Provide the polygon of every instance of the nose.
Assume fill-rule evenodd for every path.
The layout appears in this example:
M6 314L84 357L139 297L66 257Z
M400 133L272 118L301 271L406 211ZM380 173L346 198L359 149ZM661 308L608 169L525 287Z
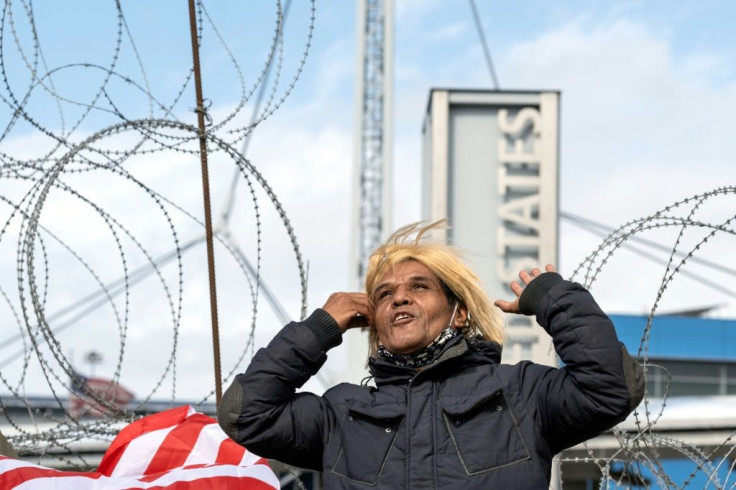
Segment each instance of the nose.
M401 286L395 289L392 300L394 306L399 306L407 304L410 302L410 294L406 287Z

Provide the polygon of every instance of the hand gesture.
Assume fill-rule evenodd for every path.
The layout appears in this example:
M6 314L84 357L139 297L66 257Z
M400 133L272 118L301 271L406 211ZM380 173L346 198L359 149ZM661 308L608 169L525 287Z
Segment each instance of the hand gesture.
M332 316L339 326L342 333L351 328L360 328L372 325L374 320L374 307L366 293L354 293L338 292L331 295L325 304L322 309Z
M539 268L533 268L530 273L525 270L520 271L519 276L524 285L523 286L516 281L510 282L510 287L516 298L511 302L503 300L497 300L493 303L503 311L509 313L519 313L519 298L523 291L525 286L529 284L532 280L542 274ZM545 265L545 272L556 272L556 268L550 264Z

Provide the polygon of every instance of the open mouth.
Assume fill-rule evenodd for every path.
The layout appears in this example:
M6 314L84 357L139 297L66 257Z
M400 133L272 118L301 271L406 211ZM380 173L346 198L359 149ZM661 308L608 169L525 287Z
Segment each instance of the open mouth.
M400 325L406 323L410 321L414 318L413 316L407 313L400 312L400 313L395 314L392 318L392 324L396 324Z

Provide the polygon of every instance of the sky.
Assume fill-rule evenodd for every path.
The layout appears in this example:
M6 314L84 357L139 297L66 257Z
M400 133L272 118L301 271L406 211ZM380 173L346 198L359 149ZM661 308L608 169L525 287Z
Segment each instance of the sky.
M560 167L560 210L615 228L657 213L673 203L735 183L733 117L736 112L736 39L732 27L736 4L725 1L633 1L599 2L535 0L506 3L476 1L501 90L559 90L561 94ZM68 244L68 248L46 237L48 278L42 285L49 315L147 261L145 252L155 258L190 240L201 240L185 254L180 270L171 265L133 287L127 300L120 297L57 334L59 352L80 370L110 377L115 373L141 397L155 389L157 399L171 396L196 399L212 388L212 365L206 265L201 226L186 214L202 219L201 179L197 159L181 152L156 150L125 161L125 171L180 207L166 205L117 171L67 173L62 178L88 199L53 189L40 209L40 223ZM3 26L3 99L26 92L34 59L47 75L44 88L32 90L25 106L34 121L76 144L95 134L95 144L108 149L133 148L138 140L134 130L117 130L99 135L121 121L111 110L84 112L90 100L130 119L173 118L195 125L193 85L183 86L192 61L187 14L180 2L122 2L126 23L118 23L113 2L81 1L74 10L47 1L33 3L33 16L43 52L33 52L27 11L22 2L10 2ZM267 81L274 111L256 127L246 155L280 203L297 238L307 275L307 311L323 305L331 292L352 288L348 267L351 230L356 32L355 2L326 0L315 2L313 31L309 1L295 1L286 19L280 78ZM396 0L393 219L396 227L422 219L420 196L421 129L431 88L493 88L468 1ZM206 2L211 25L204 25L201 52L203 91L219 137L241 150L235 130L248 122L275 28L276 2ZM623 249L615 252L592 287L600 304L611 313L647 314L656 302L661 313L713 305L713 317L736 317L735 297L679 273L657 300L666 267ZM227 229L253 263L260 248L262 277L293 319L300 316L301 291L296 256L279 213L257 180L252 191L241 178ZM252 351L242 352L255 322L255 347L265 345L281 324L261 297L254 321L248 281L223 247L215 254L224 374L242 369ZM27 161L49 152L52 140L35 126L23 121L9 126L13 114L6 104L0 113L5 129L0 145L3 156ZM684 269L717 284L728 285L733 281L733 235L722 231L702 244L695 256L721 266L720 270L689 261ZM566 278L598 247L602 238L561 220L558 267ZM736 207L732 193L678 206L671 214L726 226ZM16 218L0 241L3 290L19 315L16 263L20 225ZM223 152L213 152L210 165L213 214L219 224L235 166ZM647 231L642 237L688 252L709 234L706 227L689 227L678 240L679 227ZM20 360L0 365L3 376L34 394L49 392L33 358L26 378L19 380ZM19 200L32 184L6 176L1 195ZM336 380L346 360L339 348L330 357L324 377ZM20 332L8 305L2 340ZM101 366L84 365L83 355L93 349L103 353ZM103 206L116 221L104 220L89 202ZM139 87L148 87L159 105L152 108ZM16 351L17 341L0 350L0 360ZM118 73L99 91L110 65ZM666 262L669 254L646 249ZM243 79L233 68L231 57L239 63ZM169 359L177 351L175 377ZM49 351L51 371L59 372ZM62 99L48 96L51 86ZM243 92L251 96L240 106Z

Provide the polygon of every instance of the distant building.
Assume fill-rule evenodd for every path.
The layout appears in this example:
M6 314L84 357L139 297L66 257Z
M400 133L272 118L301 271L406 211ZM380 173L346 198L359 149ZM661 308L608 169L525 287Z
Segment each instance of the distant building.
M736 442L736 319L713 319L684 316L661 315L654 318L646 336L647 317L632 315L611 315L620 338L632 355L640 354L640 361L645 365L647 397L637 410L620 427L637 454L622 449L619 441L611 432L562 453L563 489L568 490L599 489L600 467L590 458L614 459L610 466L612 476L620 482L620 488L680 488L689 480L686 488L723 488L726 478L733 486Z
M669 397L694 396L717 396L736 395L736 320L697 318L699 317L658 315L653 320L646 347L647 363L647 393L649 397L663 397L668 392ZM619 336L633 355L640 349L647 322L647 317L628 315L612 315ZM671 377L668 388L667 377Z

